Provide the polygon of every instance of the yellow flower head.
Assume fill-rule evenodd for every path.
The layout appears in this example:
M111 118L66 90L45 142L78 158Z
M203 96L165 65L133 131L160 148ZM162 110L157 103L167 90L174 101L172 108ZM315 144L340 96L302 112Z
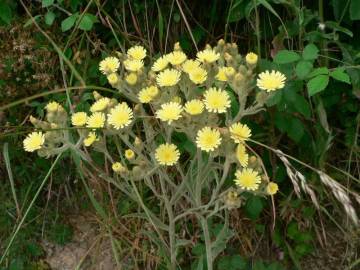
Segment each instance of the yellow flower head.
M167 60L173 65L179 65L183 63L187 58L186 54L181 51L175 51L166 55Z
M270 73L268 70L259 74L259 78L257 80L257 85L260 89L265 90L268 92L283 88L284 87L286 78L285 75L280 72L273 70Z
M197 115L202 113L204 109L204 105L202 101L197 99L194 99L185 103L185 110L188 114L193 115Z
M246 167L248 166L249 156L246 151L245 145L243 144L238 144L237 148L236 149L236 157L238 161L242 167Z
M84 112L76 112L78 113L74 113L71 117L71 121L73 126L84 126L86 124L87 120L87 114Z
M87 127L92 128L103 128L105 123L105 114L101 112L95 112L90 116L88 117L87 122Z
M196 55L199 61L205 63L212 63L216 61L220 58L220 54L218 53L213 49L205 49L205 50L198 52L197 55Z
M251 137L251 129L245 124L237 123L235 123L231 125L229 129L231 137L236 143L241 143L247 140Z
M88 147L94 143L94 142L98 140L97 136L96 136L95 132L90 132L86 138L85 138L83 142L86 147Z
M215 77L217 80L225 82L228 80L228 77L234 75L235 71L233 67L220 67L218 72L216 76Z
M273 182L269 182L266 188L266 192L270 195L272 195L276 194L278 190L278 186L277 184Z
M115 57L107 57L99 63L99 69L102 73L106 75L107 74L115 73L118 69L120 65L119 59Z
M124 154L125 156L128 160L132 160L135 156L135 154L133 150L129 149L126 149Z
M129 74L125 77L125 81L130 85L135 85L137 82L138 77L137 76L135 73L131 73Z
M160 87L172 86L176 85L179 81L180 80L181 72L177 70L173 69L166 69L158 74L156 78L157 82Z
M144 65L144 64L143 60L128 59L123 62L125 69L129 71L136 72L142 69Z
M171 125L172 121L177 120L182 117L181 113L183 109L181 105L179 103L175 102L169 102L161 105L161 110L160 108L157 112L156 110L156 118L158 118L163 121L168 122L169 125L170 123Z
M221 138L220 133L217 129L213 129L209 127L205 127L197 132L196 143L198 147L202 150L207 152L214 151L221 143Z
M116 162L112 164L112 170L116 173L122 173L126 171L126 169L120 162Z
M258 64L257 63L258 59L258 55L252 52L251 52L247 54L245 58L247 64L252 65Z
M124 128L130 124L133 118L133 112L129 106L124 102L122 102L111 109L109 114L108 115L108 123L116 129Z
M154 63L151 69L153 70L151 71L157 72L161 71L167 67L169 63L169 62L166 56L161 56L163 57L158 58Z
M112 85L116 84L117 83L119 79L118 80L118 75L116 73L112 73L107 76L108 82Z
M207 77L207 71L204 69L199 67L193 70L189 73L189 77L192 82L196 84L200 84L206 81Z
M33 152L36 150L42 149L41 148L45 141L45 135L41 132L33 132L29 134L28 135L24 140L23 143L24 150L28 152Z
M190 73L194 70L200 67L201 63L199 61L190 59L191 60L186 60L182 65L182 69L184 72L189 74Z
M60 104L54 101L50 102L45 106L47 107L45 107L48 112L56 112L61 106Z
M134 46L129 49L128 48L127 55L131 58L137 60L141 60L145 58L146 56L146 49L144 47L140 46Z
M152 101L154 97L156 97L159 91L157 87L155 86L151 86L144 88L139 92L138 97L141 103L148 103Z
M163 144L158 147L155 152L155 157L159 164L162 165L170 166L175 164L178 160L180 156L180 154L176 146L177 145L165 143L167 144Z
M245 168L240 171L239 169L235 174L236 178L235 181L234 179L236 185L246 190L250 190L254 191L254 190L258 189L259 185L261 181L261 177L259 176L258 172L250 168Z
M209 112L222 113L226 112L227 111L225 110L231 106L230 102L230 98L227 92L220 89L218 89L214 87L213 87L209 89L204 93L204 101L206 108Z
M90 107L90 111L93 112L102 111L106 109L110 102L110 99L106 97L102 97L104 98L101 98L91 105L93 106Z

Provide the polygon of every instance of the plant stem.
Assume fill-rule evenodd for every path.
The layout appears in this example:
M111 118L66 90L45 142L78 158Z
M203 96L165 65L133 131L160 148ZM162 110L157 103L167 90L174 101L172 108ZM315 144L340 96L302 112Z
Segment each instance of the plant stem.
M212 255L211 242L210 235L206 218L202 217L200 219L202 228L203 228L204 237L205 241L206 251L207 269L209 270L213 270L213 259Z

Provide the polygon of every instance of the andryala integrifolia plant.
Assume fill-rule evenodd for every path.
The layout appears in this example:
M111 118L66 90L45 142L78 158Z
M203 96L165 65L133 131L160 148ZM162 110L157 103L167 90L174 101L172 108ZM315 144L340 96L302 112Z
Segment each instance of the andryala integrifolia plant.
M119 91L122 96L121 100L103 96L96 92L93 93L95 101L91 106L89 112L79 111L69 115L60 104L51 101L46 107L47 114L44 121L31 117L32 124L39 130L28 135L24 142L24 149L30 152L37 151L40 156L49 157L70 149L76 151L85 162L91 163L91 152L95 151L103 153L107 161L111 163L111 174L104 169L98 173L99 177L112 183L129 197L139 204L156 237L156 242L167 254L165 260L171 269L176 269L178 262L178 251L181 246L191 245L191 241L186 241L186 221L191 216L196 218L204 236L208 269L213 269L214 258L225 248L218 243L230 240L231 234L220 233L215 240L210 237L208 220L216 217L224 220L224 232L228 223L226 211L242 206L244 192L249 192L259 196L274 195L279 187L268 177L260 158L247 144L252 135L252 131L243 121L244 117L255 114L264 108L265 102L278 90L284 87L286 78L282 73L272 70L257 74L255 69L258 61L258 55L249 52L244 58L239 54L236 44L227 44L221 39L215 47L208 46L196 54L196 59L189 59L177 42L174 47L174 51L160 57L152 62L147 59L146 50L141 46L135 46L129 49L126 54L118 53L101 61L99 67L100 71L106 76L110 85ZM160 213L149 208L139 190L145 186L152 192L160 207ZM189 146L195 145L196 149L181 147L174 140L175 134L184 134ZM239 110L233 115L230 110L232 102L238 102ZM76 144L68 139L74 136L74 130L77 134ZM233 179L233 184L229 187L225 183L228 178ZM69 129L71 124L75 129Z

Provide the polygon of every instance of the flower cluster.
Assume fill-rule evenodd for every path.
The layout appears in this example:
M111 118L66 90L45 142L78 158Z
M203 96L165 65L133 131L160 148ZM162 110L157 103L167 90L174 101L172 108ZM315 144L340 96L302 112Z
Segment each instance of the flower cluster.
M215 47L208 45L192 59L183 51L177 42L173 51L159 57L151 63L147 56L147 50L141 46L131 47L126 53L120 53L106 58L100 62L99 69L112 87L118 90L122 100L103 96L94 91L94 101L90 106L88 111L73 111L69 119L63 107L56 102L51 102L46 106L47 114L45 121L33 119L32 123L39 129L66 128L70 123L79 135L79 143L75 146L84 147L94 146L99 151L105 152L107 142L114 141L118 146L122 144L128 148L116 158L109 157L114 174L142 178L147 168L158 166L165 169L169 166L181 165L182 156L189 155L173 141L173 132L185 134L187 139L196 146L200 155L205 154L222 162L226 159L235 168L234 181L236 187L226 199L237 198L236 192L240 193L246 191L274 195L277 191L277 185L269 181L261 161L248 145L251 140L252 132L249 126L244 120L244 116L254 114L262 109L267 100L278 90L284 88L286 77L278 71L268 70L257 74L258 55L251 52L244 57L239 54L236 44L227 44L221 39ZM53 131L55 135L40 131L36 131L28 135L24 141L24 150L31 152L36 151L47 156L57 153L59 148L66 146L73 147L68 141L70 131ZM112 136L119 136L116 140L104 140Z

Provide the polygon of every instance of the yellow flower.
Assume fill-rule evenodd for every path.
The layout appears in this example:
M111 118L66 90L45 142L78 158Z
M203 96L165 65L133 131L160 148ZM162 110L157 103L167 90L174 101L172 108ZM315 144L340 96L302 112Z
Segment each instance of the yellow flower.
M54 101L50 102L45 106L47 107L45 107L48 112L56 112L61 106L60 104Z
M108 123L114 127L116 129L124 128L130 124L133 118L133 112L129 106L124 102L121 102L123 103L117 105L113 108L111 109L109 114L108 115Z
M108 82L112 85L116 84L118 81L118 75L116 73L112 73L107 76Z
M278 190L278 186L277 184L273 182L269 182L266 188L266 192L270 195L272 195L276 194Z
M124 154L125 156L128 160L132 160L135 156L135 154L133 150L129 149L126 149Z
M110 102L110 99L106 97L102 97L104 98L101 98L91 105L93 106L90 107L90 111L93 112L102 111L106 109Z
M24 140L23 143L24 150L28 152L33 152L36 150L41 149L41 148L45 141L45 135L41 132L33 132L29 134L28 135Z
M207 152L214 151L221 143L221 138L220 133L218 130L210 128L211 127L205 127L197 132L196 143L198 147L202 150Z
M240 171L239 169L235 174L236 178L235 181L234 179L236 185L246 190L257 190L261 181L261 177L259 176L258 172L250 168L245 168Z
M125 69L129 71L136 72L142 69L144 65L144 64L143 60L134 60L128 59L123 62Z
M158 58L154 63L151 69L153 70L151 71L158 72L164 69L168 66L169 61L168 61L166 56L161 56L163 57Z
M204 109L204 105L202 101L197 99L194 99L185 103L185 111L191 115L197 115L202 113Z
M184 72L189 74L191 72L196 69L200 67L201 63L200 62L196 60L193 60L189 59L191 60L186 60L182 65L182 69Z
M73 126L84 126L86 124L87 118L87 114L84 112L76 112L78 113L74 113L71 117L71 121Z
M87 137L88 138L85 138L83 142L86 147L88 147L94 143L94 142L98 140L97 136L96 136L95 132L90 132Z
M153 100L153 98L157 95L159 91L157 87L155 86L152 86L144 88L138 93L138 97L141 103L148 103Z
M251 129L245 124L237 123L235 123L231 125L229 129L231 137L236 143L241 143L245 141L251 137Z
M183 63L187 58L186 54L181 51L175 51L166 55L167 60L173 65L179 65Z
M236 149L236 157L238 161L242 167L246 167L248 166L249 156L246 152L246 149L244 144L238 144L237 148Z
M144 47L140 46L134 46L129 49L128 48L127 55L130 57L136 60L141 60L145 58L146 56L146 49Z
M177 145L165 143L167 144L163 144L158 147L155 152L155 157L157 161L158 161L160 165L164 165L169 166L174 165L178 160L180 156L180 154L176 146Z
M159 94L159 90L157 86L150 86L146 88L148 89L147 90L149 94L150 95L154 97L157 96L158 92Z
M116 162L112 164L112 170L116 173L122 173L126 171L126 169L120 162Z
M189 73L189 77L192 82L196 84L200 84L207 80L207 73L205 69L198 67Z
M258 55L252 52L251 52L247 54L245 58L245 59L247 63L247 64L251 65L255 65L257 63L258 59Z
M135 73L131 73L129 74L125 77L125 81L130 85L135 85L137 82L137 75Z
M156 118L158 118L163 121L168 122L169 125L170 123L171 125L172 121L177 120L182 117L181 113L183 109L181 105L179 103L175 102L169 102L161 105L161 110L160 108L157 112L156 110Z
M119 59L115 57L107 57L99 63L99 69L104 75L113 73L117 71L120 65Z
M225 110L231 106L230 102L230 98L227 92L220 89L218 89L214 87L213 87L209 89L204 93L204 101L206 108L209 112L222 113L226 112L227 111Z
M176 85L179 81L180 80L181 72L177 70L173 69L166 69L157 75L156 79L159 86L162 87L168 86L172 86Z
M229 76L232 76L235 72L235 71L233 67L220 67L218 72L216 76L215 77L217 80L225 82L227 81Z
M198 55L196 55L199 61L205 63L212 63L216 61L220 58L220 54L218 53L213 49L206 49L202 51L200 51L196 54Z
M273 70L270 73L268 70L259 74L259 78L257 80L257 85L260 89L265 90L268 92L283 88L284 87L286 78L285 75L280 72Z
M87 127L92 128L100 128L104 127L105 121L105 114L101 112L94 112L89 118L88 116L87 123Z

